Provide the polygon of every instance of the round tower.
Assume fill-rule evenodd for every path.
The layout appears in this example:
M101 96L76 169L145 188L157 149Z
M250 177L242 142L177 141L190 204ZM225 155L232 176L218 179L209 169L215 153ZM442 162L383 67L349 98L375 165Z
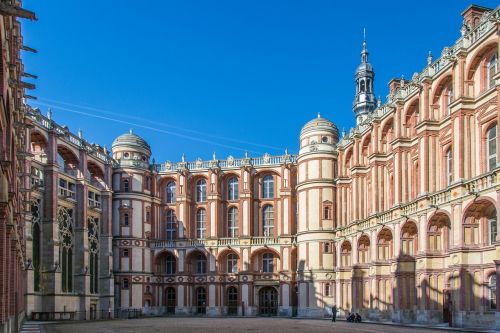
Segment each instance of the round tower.
M337 154L335 150L339 135L337 127L329 120L321 118L319 114L317 118L310 121L302 129L300 135L300 149L298 159L298 180L296 189L298 208L297 230L298 264L297 269L298 277L298 316L313 317L324 317L324 310L329 311L334 303L334 249L333 242L334 236L333 229L335 225L335 190L334 179L336 175Z
M117 137L112 144L112 155L115 161L113 173L113 209L112 213L113 223L113 250L115 278L115 308L142 308L147 314L150 310L152 290L151 281L152 270L151 263L151 253L147 245L147 241L151 234L151 228L153 216L154 186L153 176L150 171L149 162L151 151L149 144L142 138L131 131ZM142 277L132 279L133 275Z

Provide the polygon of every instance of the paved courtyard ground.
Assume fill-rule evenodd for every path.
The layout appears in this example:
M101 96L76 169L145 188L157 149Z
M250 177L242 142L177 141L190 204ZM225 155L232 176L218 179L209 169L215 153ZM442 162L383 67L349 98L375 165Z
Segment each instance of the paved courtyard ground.
M420 332L431 333L444 331L425 328L418 328L362 323L356 324L343 321L334 323L328 320L290 319L282 318L203 318L163 317L161 318L153 318L122 320L87 322L66 322L43 325L42 332L51 333L91 333L95 332L118 333L166 332L185 333L222 333L226 332L235 333L239 332L260 333L319 333L346 332L350 333L381 332L391 333L396 332Z

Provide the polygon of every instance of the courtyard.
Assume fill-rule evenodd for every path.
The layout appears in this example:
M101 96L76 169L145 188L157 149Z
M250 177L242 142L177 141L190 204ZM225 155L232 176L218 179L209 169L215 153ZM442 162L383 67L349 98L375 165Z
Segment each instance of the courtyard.
M116 333L121 332L132 333L151 332L202 333L241 332L264 333L297 333L306 332L310 333L343 332L353 333L358 332L425 332L429 333L441 331L427 328L394 326L366 323L350 323L343 321L333 323L328 320L273 318L213 318L191 317L159 317L151 318L124 320L77 322L67 322L44 324L42 332L50 333L66 332L77 333L99 332Z

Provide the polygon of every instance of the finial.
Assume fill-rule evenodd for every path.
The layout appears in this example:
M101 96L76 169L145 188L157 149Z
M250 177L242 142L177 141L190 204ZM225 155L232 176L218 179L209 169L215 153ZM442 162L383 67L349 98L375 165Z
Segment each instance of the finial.
M129 130L129 134L133 134L133 131L131 127Z
M106 155L107 153L107 148L105 144L103 147L103 150Z
M342 128L342 137L345 137L346 135L346 133L345 128Z
M404 77L404 75L401 76L400 87L403 87L404 85L404 80L405 82Z
M320 112L317 113L317 118L321 118Z
M377 107L380 107L381 105L381 98L379 95L377 102Z
M78 132L78 136L81 140L83 136L83 133L81 129L79 129Z
M181 158L182 162L185 162L185 154L183 153Z
M428 53L427 60L427 64L430 65L432 64L433 58L432 53L430 50Z
M248 159L248 151L245 151L244 155L246 159L247 157Z
M212 155L214 162L216 159L216 153L214 150L213 155L213 157Z
M368 53L366 45L366 30L367 29L363 28L363 44L361 55L361 59L362 63L367 63L368 61Z
M288 150L289 149L285 148L285 155L288 155Z
M52 118L52 109L50 108L48 108L47 117L50 121Z

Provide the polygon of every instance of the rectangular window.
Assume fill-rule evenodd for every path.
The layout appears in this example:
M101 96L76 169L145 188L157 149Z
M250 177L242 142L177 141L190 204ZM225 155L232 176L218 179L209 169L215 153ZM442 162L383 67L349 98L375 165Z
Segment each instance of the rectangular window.
M129 280L127 279L123 279L122 288L123 289L129 289Z
M489 219L489 225L490 245L494 244L496 241L496 239L498 234L498 230L497 219L495 218Z
M127 249L123 249L122 253L122 257L127 258L129 257L129 250Z
M326 283L325 286L324 296L331 296L331 291L330 284L328 283Z

